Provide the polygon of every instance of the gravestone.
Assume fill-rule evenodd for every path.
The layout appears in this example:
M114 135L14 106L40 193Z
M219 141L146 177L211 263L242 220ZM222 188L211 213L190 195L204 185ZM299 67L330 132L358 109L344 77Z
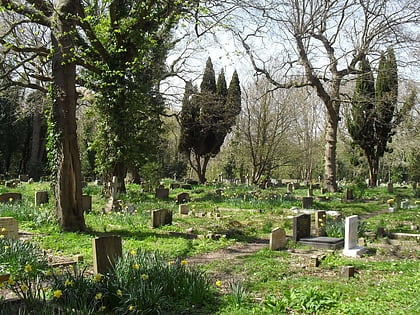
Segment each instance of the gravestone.
M6 203L7 202L14 202L22 200L22 194L20 193L3 193L1 194L0 195L0 202Z
M348 279L351 277L354 277L355 271L355 267L353 266L343 266L340 271L339 275L343 278Z
M326 236L325 228L326 220L326 211L320 210L315 212L315 227L316 235L319 236Z
M286 235L284 229L280 228L277 228L273 229L270 235L269 249L272 250L276 250L281 249L286 247L287 240Z
M300 189L300 183L299 182L295 182L294 184L293 182L293 189L295 190Z
M82 195L82 211L86 212L87 213L91 211L92 209L92 196L88 195Z
M302 208L305 209L311 209L313 205L313 197L302 197Z
M35 204L36 206L40 206L42 204L48 203L49 199L48 192L46 191L39 191L35 192Z
M95 274L105 274L113 269L113 267L118 258L122 257L122 242L120 236L105 236L103 237L97 237L92 240L93 258L93 266Z
M22 182L28 182L29 178L29 175L25 174L21 174L20 176L19 174L19 180Z
M15 240L19 238L18 229L18 222L15 218L11 217L0 217L0 235L4 235L2 236L8 238L12 239L16 239Z
M151 214L151 218L152 228L156 228L165 225L171 225L172 223L172 213L170 210L164 209L160 209L156 210L152 210Z
M346 201L353 200L354 198L353 194L353 190L349 188L348 187L345 191L345 199Z
M387 192L389 193L393 193L393 183L391 182L390 181L387 185Z
M190 197L188 193L184 192L183 192L177 195L177 203L180 204L185 203L190 201Z
M169 198L169 189L161 186L155 189L155 198L157 199L161 199L165 200Z
M180 204L179 207L179 214L188 215L189 211L189 205L187 204Z
M119 201L117 200L118 192L118 181L116 176L113 176L112 182L111 182L107 184L110 190L110 197L107 202L104 209L103 208L104 213L117 212L121 210L121 205Z
M367 249L361 246L358 246L358 218L357 214L352 216L346 217L345 222L345 234L343 254L344 256L355 257L361 256Z
M401 209L408 209L409 207L409 201L405 200L403 201L401 201L400 206Z
M292 183L288 183L287 186L287 193L292 193L293 191L293 184Z
M310 237L310 232L311 224L310 226L311 221L310 216L309 214L301 214L294 217L293 218L293 240L297 242L298 241L302 238Z

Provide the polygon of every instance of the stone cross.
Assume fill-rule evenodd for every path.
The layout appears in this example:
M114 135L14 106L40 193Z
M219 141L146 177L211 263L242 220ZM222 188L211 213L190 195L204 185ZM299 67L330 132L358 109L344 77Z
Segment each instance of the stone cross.
M345 222L345 236L343 254L344 256L355 257L361 256L366 250L366 248L358 246L358 218L357 214L352 216L346 217Z

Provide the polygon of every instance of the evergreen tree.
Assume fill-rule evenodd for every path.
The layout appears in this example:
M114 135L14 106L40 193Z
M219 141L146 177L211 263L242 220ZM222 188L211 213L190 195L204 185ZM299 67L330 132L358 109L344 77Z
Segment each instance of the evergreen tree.
M189 159L190 164L197 174L200 182L203 183L206 181L206 171L209 160L218 154L226 136L235 122L235 118L240 111L240 92L239 81L236 71L233 76L229 88L227 88L224 72L222 70L216 82L214 69L210 57L207 61L203 76L203 80L200 86L200 92L194 91L190 82L186 85L181 114L181 139L179 147L180 152L185 153Z
M387 149L387 143L390 142L394 133L393 130L400 121L401 117L396 111L398 91L398 83L397 66L394 53L392 49L388 49L387 53L382 55L378 67L378 74L375 87L374 78L367 58L362 59L360 67L361 73L358 77L356 83L355 91L353 96L351 116L347 120L347 124L348 130L353 140L353 144L361 147L367 159L369 168L369 183L371 187L376 185L379 166L379 161L383 156Z

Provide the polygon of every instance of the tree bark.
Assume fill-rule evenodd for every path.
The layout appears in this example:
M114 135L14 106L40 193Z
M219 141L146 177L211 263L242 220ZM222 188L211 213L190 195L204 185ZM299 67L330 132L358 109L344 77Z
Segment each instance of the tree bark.
M76 107L77 97L75 85L76 79L76 69L74 61L72 57L74 45L72 35L75 30L74 24L71 19L75 15L76 11L75 1L69 0L58 0L54 2L55 10L54 21L52 29L52 38L53 50L52 62L53 84L53 118L58 134L59 132L56 182L55 189L55 195L56 199L55 203L56 212L60 226L65 231L82 231L86 229L83 213L82 202L81 167L76 129Z
M338 124L339 118L337 112L333 112L327 111L326 141L325 146L325 180L324 178L325 187L328 191L333 192L337 191L336 174L336 154L337 134Z

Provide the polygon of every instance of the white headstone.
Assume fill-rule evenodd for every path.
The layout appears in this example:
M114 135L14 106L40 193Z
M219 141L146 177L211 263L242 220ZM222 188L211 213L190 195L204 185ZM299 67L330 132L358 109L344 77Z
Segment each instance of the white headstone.
M355 257L361 256L367 249L358 245L358 234L357 236L358 228L358 218L357 214L352 216L346 217L345 222L345 234L343 254L344 256Z
M273 229L270 235L270 241L269 246L270 250L276 250L287 247L286 246L287 240L286 235L284 229L280 228L277 228Z

